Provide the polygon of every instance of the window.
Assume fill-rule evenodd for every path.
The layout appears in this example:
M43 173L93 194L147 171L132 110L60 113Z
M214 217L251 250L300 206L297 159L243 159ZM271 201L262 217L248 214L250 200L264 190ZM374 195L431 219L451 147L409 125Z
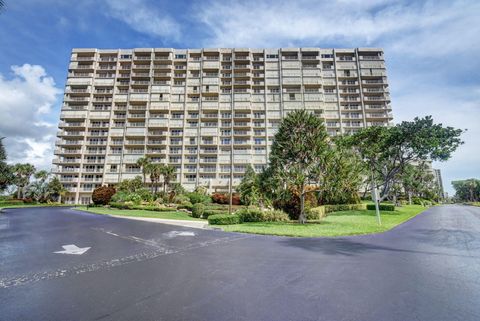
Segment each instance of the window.
M175 54L175 59L186 59L186 55L184 54Z
M111 165L110 168L110 172L117 172L117 165Z
M290 93L289 96L289 100L295 100L296 98L294 93Z
M278 54L267 54L266 57L268 59L278 59Z

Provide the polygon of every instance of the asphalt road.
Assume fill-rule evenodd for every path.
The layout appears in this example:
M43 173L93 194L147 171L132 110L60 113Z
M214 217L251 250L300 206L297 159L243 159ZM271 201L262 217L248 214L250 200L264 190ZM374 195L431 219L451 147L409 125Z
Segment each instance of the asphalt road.
M308 239L258 236L197 229L121 219L85 213L63 208L9 209L0 215L0 320L247 320L312 320L341 321L480 320L480 208L457 206L442 206L430 209L402 225L384 234L352 237ZM70 244L91 248L82 255L53 253Z

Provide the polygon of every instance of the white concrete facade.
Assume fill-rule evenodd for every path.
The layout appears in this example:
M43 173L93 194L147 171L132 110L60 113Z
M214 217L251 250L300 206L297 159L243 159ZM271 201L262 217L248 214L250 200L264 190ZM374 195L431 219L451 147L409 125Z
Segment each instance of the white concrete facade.
M306 48L259 49L238 48L232 49L190 49L141 48L124 50L73 49L70 62L55 151L54 170L70 193L67 197L68 202L87 203L94 187L118 182L142 174L135 163L138 158L147 155L155 162L167 163L177 167L177 180L189 190L199 185L206 186L213 190L227 190L231 174L234 186L240 181L247 164L252 164L258 172L267 164L269 151L274 134L282 118L291 110L306 109L324 119L329 135L354 132L364 127L388 125L392 118L383 50L376 48L338 49Z

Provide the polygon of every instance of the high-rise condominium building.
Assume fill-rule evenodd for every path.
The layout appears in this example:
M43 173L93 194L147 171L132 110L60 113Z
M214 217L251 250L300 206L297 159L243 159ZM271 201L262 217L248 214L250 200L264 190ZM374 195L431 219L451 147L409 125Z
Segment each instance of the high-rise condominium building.
M169 49L141 49L127 50L73 49L71 57L55 152L54 170L69 192L67 202L87 203L95 187L119 182L142 174L136 159L146 155L153 161L172 165L177 168L177 181L189 190L201 184L212 190L227 190L231 175L233 186L239 183L247 164L251 164L258 172L266 165L272 140L282 118L291 110L305 109L324 119L328 133L332 135L354 132L364 127L376 125L385 126L392 120L390 100L383 53L381 49L364 48L352 49L292 48L272 49Z

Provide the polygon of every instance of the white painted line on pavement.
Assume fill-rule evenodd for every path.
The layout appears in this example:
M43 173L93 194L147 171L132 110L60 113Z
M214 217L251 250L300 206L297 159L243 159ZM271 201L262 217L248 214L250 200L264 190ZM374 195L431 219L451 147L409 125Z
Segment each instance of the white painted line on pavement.
M195 234L194 232L184 231L171 231L167 233L163 233L168 237L171 238L179 236L195 236Z
M57 251L52 253L62 254L81 255L83 254L91 248L91 247L80 248L77 246L73 244L69 244L71 245L64 245L61 247L65 250L61 251Z

